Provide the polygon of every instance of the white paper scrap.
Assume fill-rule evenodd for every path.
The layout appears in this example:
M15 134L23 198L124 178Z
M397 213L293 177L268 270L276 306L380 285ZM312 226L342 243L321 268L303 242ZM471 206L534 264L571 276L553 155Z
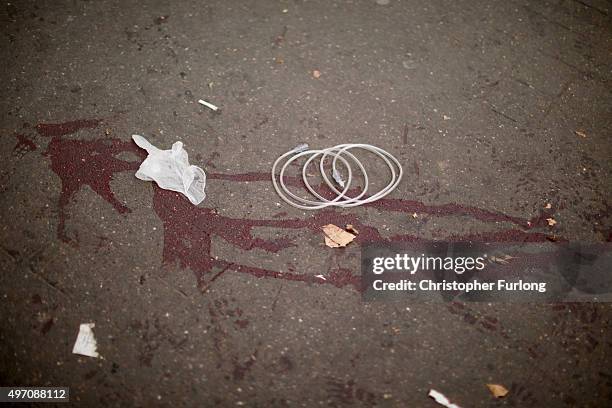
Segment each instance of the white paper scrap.
M80 325L79 332L75 343L73 349L72 353L96 358L99 357L99 353L97 351L97 343L92 330L96 325L93 323L85 323Z
M443 406L447 408L461 408L461 407L455 404L450 402L450 401L446 396L439 392L433 389L432 388L429 392L428 396L434 399L434 401Z

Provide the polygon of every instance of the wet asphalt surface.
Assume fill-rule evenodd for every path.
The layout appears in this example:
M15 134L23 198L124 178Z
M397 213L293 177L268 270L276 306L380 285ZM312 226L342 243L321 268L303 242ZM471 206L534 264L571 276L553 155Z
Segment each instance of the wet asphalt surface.
M609 2L596 0L544 2L398 1L73 1L5 1L0 7L2 25L0 213L0 385L69 386L74 406L329 406L436 407L426 392L434 387L463 407L603 407L612 405L612 307L608 304L547 304L362 302L359 290L359 250L363 237L345 249L326 248L319 227L328 223L357 225L371 237L393 240L408 236L421 240L460 237L493 241L520 240L533 236L584 242L610 242L612 235L610 214L612 29ZM306 213L280 202L267 176L274 158L303 141L316 148L349 142L374 143L401 159L406 175L391 197L399 204ZM132 133L142 134L163 149L182 139L192 161L208 173L207 199L199 206L133 177L143 154L129 140ZM94 321L100 360L71 354L79 324ZM486 383L504 384L510 392L503 400L491 397ZM221 107L216 113L196 103L200 97Z

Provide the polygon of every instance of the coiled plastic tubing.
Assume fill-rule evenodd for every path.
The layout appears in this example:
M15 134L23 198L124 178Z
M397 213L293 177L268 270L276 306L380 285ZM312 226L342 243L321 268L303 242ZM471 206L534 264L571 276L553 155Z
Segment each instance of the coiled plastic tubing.
M286 202L295 207L306 210L314 210L329 207L354 207L376 201L391 193L398 185L401 180L403 172L400 162L392 155L379 147L367 144L342 144L332 147L318 150L309 148L308 144L302 144L283 154L273 163L271 175L274 187L279 196ZM373 194L367 195L369 186L369 180L367 172L360 160L350 152L354 149L361 149L373 153L382 159L391 171L391 179L386 186ZM302 178L306 188L315 199L305 199L294 194L285 186L284 174L288 166L296 160L305 156L309 156L302 168ZM307 169L312 161L319 158L319 171L325 183L337 196L332 199L327 199L319 194L308 182ZM362 191L357 195L349 198L346 194L350 189L353 178L353 170L350 163L357 166L364 179ZM332 182L324 170L324 164L328 157L332 158ZM342 177L337 165L339 160L342 164L347 174L346 182ZM287 160L280 168L280 173L276 175L276 170L282 160ZM341 192L337 187L343 188Z

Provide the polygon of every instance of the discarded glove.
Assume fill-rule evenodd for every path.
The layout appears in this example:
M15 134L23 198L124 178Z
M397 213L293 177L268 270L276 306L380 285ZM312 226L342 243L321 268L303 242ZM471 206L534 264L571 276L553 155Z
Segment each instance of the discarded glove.
M170 190L182 193L189 199L192 204L197 205L203 201L205 197L206 174L200 167L189 164L187 152L183 148L183 143L178 141L173 144L171 150L161 150L149 143L143 136L137 135L132 135L134 142L140 147L144 149L148 152L148 156L141 164L135 175L137 178L146 181L154 181L163 189Z

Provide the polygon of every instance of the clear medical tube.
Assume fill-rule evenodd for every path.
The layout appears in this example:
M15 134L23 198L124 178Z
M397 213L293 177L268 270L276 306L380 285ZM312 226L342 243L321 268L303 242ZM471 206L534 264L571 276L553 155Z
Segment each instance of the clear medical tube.
M353 207L376 201L391 193L397 186L402 178L403 172L401 165L395 157L383 149L367 144L342 144L329 148L317 150L310 150L306 144L298 146L280 156L274 163L272 167L272 179L275 190L284 201L295 207L306 210L314 210L333 206L338 207ZM386 186L373 194L367 195L369 184L369 180L367 172L362 162L349 151L354 149L360 149L368 151L380 157L390 169L391 179ZM306 199L293 194L287 187L284 181L284 174L288 166L296 160L305 156L309 156L302 168L302 179L307 189L315 199ZM319 194L308 182L307 169L310 163L319 157L319 170L325 183L337 196L332 199L327 199ZM363 190L353 198L346 195L350 188L353 178L353 171L351 163L357 166L364 178ZM332 179L342 190L341 192L324 171L324 161L331 156L332 158ZM342 180L337 167L339 160L347 171L347 181ZM276 174L277 168L283 160L287 160L280 168L280 173Z

